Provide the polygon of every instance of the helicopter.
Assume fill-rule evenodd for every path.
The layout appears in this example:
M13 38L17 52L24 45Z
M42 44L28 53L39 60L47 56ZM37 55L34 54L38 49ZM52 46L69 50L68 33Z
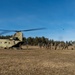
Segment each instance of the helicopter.
M0 31L2 31L0 34L1 35L6 34L4 33L15 32L14 36L13 34L9 39L0 39L0 48L7 49L12 49L10 48L14 49L13 48L19 49L23 49L20 47L22 46L24 42L23 41L23 32L33 31L45 29L46 28L36 28L34 29L21 30L8 30L0 29Z

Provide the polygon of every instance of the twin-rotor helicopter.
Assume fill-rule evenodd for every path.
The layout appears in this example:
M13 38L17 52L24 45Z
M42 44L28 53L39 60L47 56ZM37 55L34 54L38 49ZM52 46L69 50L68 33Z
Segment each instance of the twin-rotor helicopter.
M8 49L11 48L21 48L21 47L23 43L23 32L33 31L45 29L46 28L34 28L36 29L32 29L22 30L8 30L0 29L0 31L2 31L0 34L0 35L11 32L15 32L14 36L13 34L9 39L0 39L0 48Z

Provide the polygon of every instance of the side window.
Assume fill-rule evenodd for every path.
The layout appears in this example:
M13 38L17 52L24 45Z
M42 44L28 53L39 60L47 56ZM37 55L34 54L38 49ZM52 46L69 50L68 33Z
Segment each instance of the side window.
M7 43L6 41L5 43Z

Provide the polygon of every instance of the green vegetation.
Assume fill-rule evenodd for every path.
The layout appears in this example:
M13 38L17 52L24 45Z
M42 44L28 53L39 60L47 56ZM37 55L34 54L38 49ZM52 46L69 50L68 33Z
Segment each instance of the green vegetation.
M24 37L23 40L24 44L32 45L36 45L35 46L39 44L43 45L44 44L51 44L55 45L56 44L57 45L61 43L66 44L69 46L75 43L75 41L69 41L63 42L65 41L55 41L52 39L45 38L44 36L42 37L34 37L36 38L32 37L27 37L29 38ZM8 39L12 36L11 35L9 36L0 36L0 39Z
M56 44L57 45L61 43L66 44L69 46L75 43L75 41L65 41L67 42L61 41L54 41L53 39L49 39L44 37L34 37L36 38L31 37L25 38L24 36L23 40L25 44L26 42L28 45L32 45L45 44L51 44L55 45Z

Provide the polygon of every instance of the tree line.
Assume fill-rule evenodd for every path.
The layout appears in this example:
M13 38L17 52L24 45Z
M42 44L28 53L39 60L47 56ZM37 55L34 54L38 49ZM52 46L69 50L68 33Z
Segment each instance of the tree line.
M44 36L42 37L27 37L29 38L24 37L23 40L25 44L32 45L38 45L39 44L44 45L42 44L46 45L44 44L49 45L47 44L57 45L61 43L63 44L67 44L69 46L73 44L75 44L75 41L65 41L67 42L63 41L54 41L56 40L45 38Z
M65 41L67 42L61 41L56 41L52 39L47 38L43 36L41 37L27 37L29 38L23 37L23 40L24 44L32 45L36 45L35 46L39 44L51 44L55 45L56 44L57 45L61 43L66 44L69 46L70 45L75 44L75 41ZM9 36L0 36L0 39L8 39L12 36L7 35Z

